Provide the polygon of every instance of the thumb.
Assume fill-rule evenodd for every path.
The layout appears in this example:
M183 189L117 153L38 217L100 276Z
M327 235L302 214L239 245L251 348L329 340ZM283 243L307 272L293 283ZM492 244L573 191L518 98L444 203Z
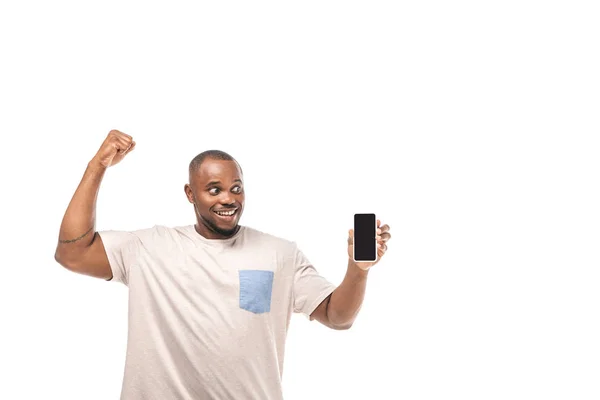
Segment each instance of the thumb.
M353 237L354 231L355 230L351 229L348 232L348 244L353 244Z

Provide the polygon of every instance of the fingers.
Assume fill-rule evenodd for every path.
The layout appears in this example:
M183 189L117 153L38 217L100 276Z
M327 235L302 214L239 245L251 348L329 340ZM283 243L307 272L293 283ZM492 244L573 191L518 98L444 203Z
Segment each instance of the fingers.
M129 135L117 130L112 130L109 132L109 136L114 136L120 138L126 139L130 141L132 141L133 137Z
M391 229L390 228L388 224L386 224L382 226L379 226L377 231L379 232L377 233L387 232Z
M124 141L124 140L120 138L115 138L112 143L113 145L117 150L118 154L122 154L124 152L129 148L129 144Z
M122 144L123 146L120 152L121 154L125 155L132 150L132 146L133 147L135 142L129 139L126 139L122 141Z
M134 142L131 136L116 130L112 130L109 134L109 140L111 140L112 144L117 150L117 154L122 155L126 154L130 151L132 146L134 146Z
M389 229L391 228L387 224L377 229L377 240L379 241L381 240L385 242L389 240L391 237L391 233L389 233Z
M117 151L118 156L119 155L124 155L129 149L132 143L128 143L124 140L119 138L113 140L112 145Z
M380 235L376 235L378 236L376 237L378 241L382 241L386 242L387 241L391 238L391 234L389 232L385 232Z
M379 258L383 257L388 248L388 247L386 242L391 238L390 227L386 224L382 226L378 219L378 226L376 240L377 238L377 249Z
M377 246L378 250L379 248L383 249L387 249L387 244L386 242L387 240L378 239L377 242Z
M380 258L384 255L388 248L386 243L389 238L385 236L383 237L379 237L377 241L377 250L379 258Z
M377 249L378 254L378 258L382 258L387 250L387 245L384 243L383 245L379 244L378 245L378 251Z
M134 150L136 143L135 141L132 141L132 143L129 149L128 148L128 152L130 152Z
M135 146L135 142L133 140L129 145L129 147L124 150L121 154L124 156L129 153L133 150Z
M120 149L124 150L128 150L131 145L133 141L133 137L129 135L117 130L111 130L108 135L108 138L115 142L115 141L121 145Z

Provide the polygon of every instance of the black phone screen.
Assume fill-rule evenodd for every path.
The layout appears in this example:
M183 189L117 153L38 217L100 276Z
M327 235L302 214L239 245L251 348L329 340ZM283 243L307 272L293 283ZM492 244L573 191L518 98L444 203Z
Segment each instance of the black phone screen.
M354 261L375 261L377 256L376 239L376 218L375 214L355 214L354 219L354 242L353 246L354 250Z

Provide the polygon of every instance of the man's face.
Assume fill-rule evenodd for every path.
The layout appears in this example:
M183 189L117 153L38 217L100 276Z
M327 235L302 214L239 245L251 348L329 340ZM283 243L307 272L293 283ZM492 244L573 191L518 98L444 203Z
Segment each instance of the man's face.
M236 233L238 229L238 223L243 211L245 196L243 188L242 175L236 161L217 160L208 158L204 160L199 170L190 177L190 184L185 184L185 190L189 201L195 205L198 222L198 229L202 235L210 239L217 239L226 238Z

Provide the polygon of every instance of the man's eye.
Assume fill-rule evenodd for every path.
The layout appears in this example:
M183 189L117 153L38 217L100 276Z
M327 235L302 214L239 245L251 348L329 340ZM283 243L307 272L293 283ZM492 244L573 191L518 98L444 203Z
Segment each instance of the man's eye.
M219 189L217 188L212 188L208 190L211 195L217 195L219 193Z
M235 187L232 191L237 194L241 193L242 189L242 188L238 186L236 187Z

